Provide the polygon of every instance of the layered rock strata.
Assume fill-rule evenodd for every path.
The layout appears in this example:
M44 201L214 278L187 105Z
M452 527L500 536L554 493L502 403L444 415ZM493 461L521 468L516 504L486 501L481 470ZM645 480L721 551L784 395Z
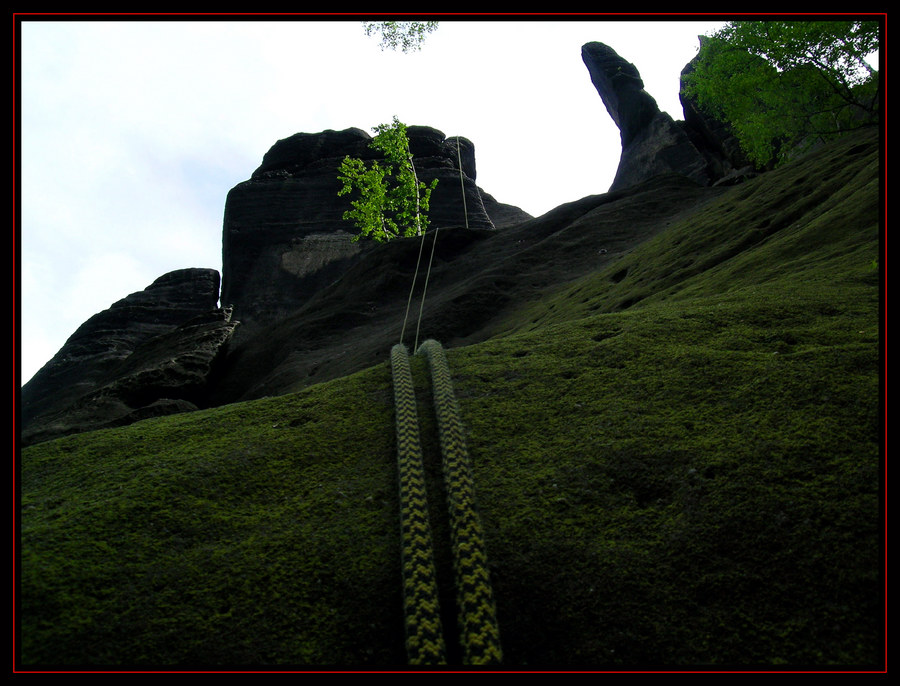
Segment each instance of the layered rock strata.
M163 276L143 291L128 296L84 323L50 362L22 389L20 408L22 435L26 443L154 416L290 390L356 370L383 358L395 340L416 261L418 242L394 241L387 245L353 241L353 229L342 217L351 199L339 196L338 168L344 156L375 159L369 134L355 128L296 134L275 143L249 179L233 188L226 198L223 228L222 310L219 305L219 273L210 269L183 269ZM411 126L408 131L417 174L426 182L439 178L429 213L432 226L451 229L441 233L424 318L428 334L450 344L475 341L510 301L527 297L542 281L537 275L549 259L556 270L564 263L568 279L612 256L610 233L591 238L582 225L566 233L564 225L596 207L615 208L617 226L627 214L628 195L677 188L675 203L693 203L691 192L727 180L740 165L739 149L726 128L685 99L686 122L672 120L645 90L637 69L602 43L588 43L581 51L592 80L622 136L622 155L611 193L570 203L535 220L518 208L500 203L476 185L475 147L467 138L449 138L431 127ZM554 253L541 240L547 225L571 237L566 249ZM628 220L628 245L641 236L639 216ZM598 250L586 248L584 242L600 241Z
M69 339L56 355L22 388L20 413L23 424L22 439L26 444L67 434L126 423L150 416L195 409L201 404L204 391L237 325L228 312L217 307L220 280L217 270L195 268L179 270L162 276L145 289L130 295L90 318Z
M371 242L354 242L354 227L342 218L352 199L339 196L338 167L345 156L374 160L380 154L369 147L372 138L358 127L340 131L328 130L317 134L299 133L277 142L265 155L261 164L248 181L242 182L229 192L226 202L223 233L223 303L234 304L235 314L244 324L239 336L247 336L261 323L281 316L306 303L311 295L332 283L371 246ZM429 216L431 227L467 226L473 229L491 229L531 217L522 211L497 202L475 185L476 172L474 146L467 138L448 138L435 128L411 125L407 131L418 177L427 183L436 178L440 181L432 194Z

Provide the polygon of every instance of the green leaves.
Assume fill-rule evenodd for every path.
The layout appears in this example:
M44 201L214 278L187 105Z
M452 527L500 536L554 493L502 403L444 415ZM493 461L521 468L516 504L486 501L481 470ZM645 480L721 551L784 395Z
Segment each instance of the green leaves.
M369 146L383 154L383 161L373 161L367 165L362 159L345 157L340 166L338 179L343 183L337 195L342 196L356 192L357 198L351 201L352 209L345 211L342 218L353 222L360 231L355 240L367 235L379 242L422 234L428 226L427 214L432 190L437 186L437 178L427 185L418 180L408 142L407 127L394 116L392 124L382 124L372 129L376 134Z
M787 22L781 21L761 22L731 22L717 36L753 54L763 57L781 72L805 66L815 67L834 80L850 85L857 85L865 81L873 73L873 69L866 61L867 57L879 49L879 34L877 22L829 21Z
M426 35L434 31L438 26L438 21L417 22L419 21L405 22L387 21L385 22L362 22L367 36L371 36L375 33L381 33L381 41L380 46L383 51L386 47L395 50L399 48L405 53L415 50L421 50L421 45Z
M865 59L879 49L879 27L877 22L830 21L808 22L756 21L750 22L731 22L712 36L704 38L692 73L685 75L685 92L696 99L704 109L730 124L748 157L760 167L784 161L795 151L878 121L879 74Z

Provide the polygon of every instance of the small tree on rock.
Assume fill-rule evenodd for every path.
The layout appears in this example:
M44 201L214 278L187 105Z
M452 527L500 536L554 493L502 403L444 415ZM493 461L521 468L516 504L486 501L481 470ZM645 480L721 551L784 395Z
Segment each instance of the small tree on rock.
M342 196L356 192L357 198L351 201L352 208L344 212L343 218L354 222L360 233L353 240L368 236L380 242L423 234L428 226L427 216L431 193L438 183L436 178L428 185L418 180L409 144L406 126L395 116L391 124L382 124L373 128L375 135L369 146L381 152L384 158L367 163L357 158L345 157L340 166L338 179L343 183L337 195Z

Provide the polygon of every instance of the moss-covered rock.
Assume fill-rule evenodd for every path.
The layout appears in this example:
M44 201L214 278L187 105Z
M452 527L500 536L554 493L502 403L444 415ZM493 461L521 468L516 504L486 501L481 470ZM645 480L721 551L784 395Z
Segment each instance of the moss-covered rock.
M492 339L448 352L474 467L506 662L512 668L756 667L877 668L884 658L880 458L882 427L877 151L874 137L839 142L784 168L730 189L599 271L512 308ZM50 441L24 450L21 459L21 584L18 596L22 666L402 667L404 659L392 394L387 360L368 370L291 394ZM441 520L439 467L424 362L414 360L441 576L447 582L446 523Z

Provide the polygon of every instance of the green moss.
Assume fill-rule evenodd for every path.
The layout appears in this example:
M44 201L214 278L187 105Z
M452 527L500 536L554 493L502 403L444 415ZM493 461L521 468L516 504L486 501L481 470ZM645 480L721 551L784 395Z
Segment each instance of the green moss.
M515 667L877 667L884 658L880 488L880 351L878 254L876 172L870 160L839 146L730 190L609 267L513 311L502 336L448 353L474 467L507 663ZM23 451L21 465L21 656L29 665L240 666L401 666L404 660L392 398L387 363L292 395L159 419L40 444ZM446 520L442 520L440 470L424 362L413 360L441 579L449 578Z
M504 650L515 664L556 664L659 665L737 664L744 665L869 663L878 659L878 550L878 348L874 340L860 340L858 330L878 324L870 318L843 318L840 336L829 319L809 314L817 303L798 303L792 318L786 309L774 315L781 329L769 336L755 304L721 301L700 304L648 307L639 312L596 317L503 341L508 355L497 354L498 343L462 350L452 357L482 488L486 526L494 532L491 556L500 571L496 584L499 608L510 608ZM729 345L731 322L757 335L736 351ZM520 613L529 591L542 596L531 622L523 622ZM553 646L533 633L546 625L547 613L559 620L548 624ZM507 579L503 569L528 570L533 580ZM861 635L869 650L859 653Z
M390 572L399 573L396 533L389 376L383 366L363 375L292 396L139 423L126 428L61 439L26 451L22 467L22 605L25 616L23 660L46 664L271 664L392 663L403 658L401 604ZM378 608L373 613L356 612L357 602Z

